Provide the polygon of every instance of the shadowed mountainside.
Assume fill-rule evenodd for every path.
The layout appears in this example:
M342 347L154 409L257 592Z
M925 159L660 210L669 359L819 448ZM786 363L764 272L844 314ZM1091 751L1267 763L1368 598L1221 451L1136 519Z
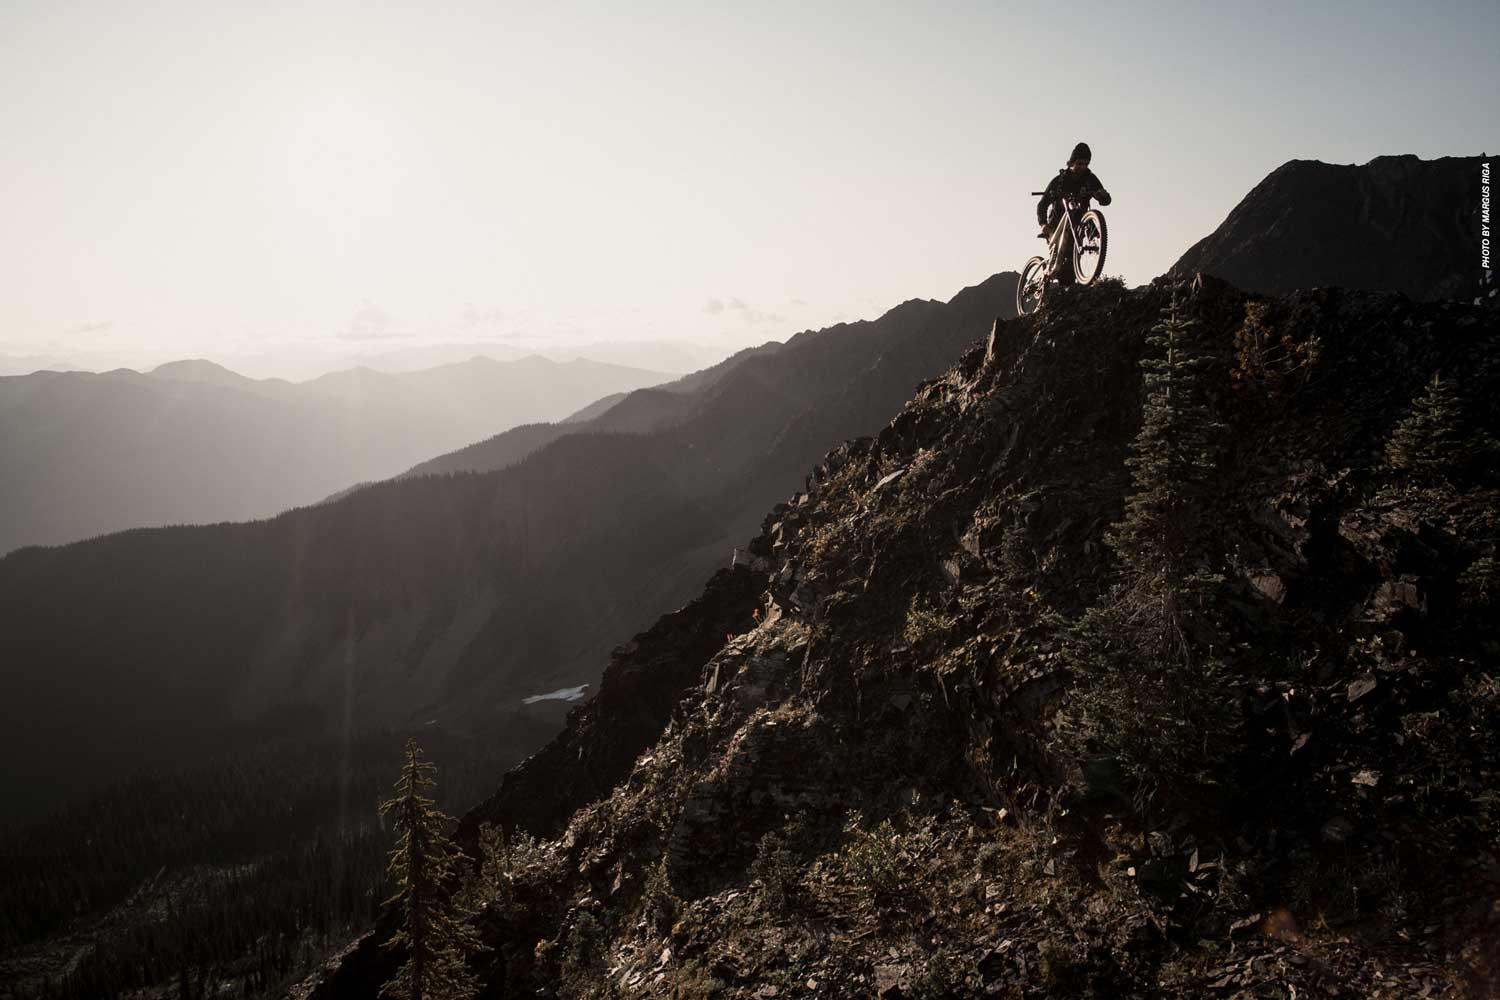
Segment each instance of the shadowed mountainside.
M800 335L776 350L744 352L737 364L694 382L681 418L651 433L611 433L597 418L498 473L419 477L377 484L332 502L260 522L131 531L57 549L23 549L0 561L0 784L20 816L140 767L223 744L269 719L296 719L301 728L402 726L435 718L458 728L486 729L525 695L597 680L611 646L665 608L680 605L754 531L764 507L793 489L827 442L870 430L897 409L915 382L936 370L1010 307L1015 275L1007 273L958 294L950 303L911 300L875 320Z
M510 466L542 446L566 434L578 432L585 424L590 430L639 434L664 429L689 419L700 393L751 359L774 355L798 341L794 338L786 344L774 342L741 351L717 365L664 384L600 399L558 423L526 425L420 463L404 473L403 477L460 472L487 472Z

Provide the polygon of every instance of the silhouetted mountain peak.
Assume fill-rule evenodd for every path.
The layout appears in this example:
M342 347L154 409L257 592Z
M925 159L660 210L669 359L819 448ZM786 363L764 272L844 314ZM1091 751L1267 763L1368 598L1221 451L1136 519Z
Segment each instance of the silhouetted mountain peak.
M1212 274L1247 290L1279 294L1302 288L1337 286L1369 290L1395 290L1419 300L1470 297L1478 290L1478 197L1480 170L1478 157L1446 157L1428 161L1408 154L1380 156L1362 165L1330 164L1315 160L1292 160L1275 169L1249 192L1215 231L1191 247L1170 270L1174 275Z
M999 291L1008 288L1013 288L1020 275L1014 271L1004 271L995 274L975 285L967 286L952 297L947 304L963 306L972 301L986 301Z

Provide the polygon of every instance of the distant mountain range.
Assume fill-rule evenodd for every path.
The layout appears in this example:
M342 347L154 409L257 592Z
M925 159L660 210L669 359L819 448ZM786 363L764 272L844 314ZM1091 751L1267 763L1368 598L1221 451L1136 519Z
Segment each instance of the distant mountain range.
M505 342L482 341L405 347L362 355L358 360L360 365L381 371L400 372L459 362L478 355L504 360L533 355L560 362L581 359L675 373L695 371L721 360L728 352L697 343L663 340L622 341L597 341L575 346L539 346L524 348Z
M449 341L338 352L334 354L289 350L214 355L221 365L253 377L278 377L300 382L336 371L364 367L387 373L403 373L465 362L479 356L501 362L539 356L562 364L577 359L678 374L698 370L721 361L733 351L727 347L716 347L706 338L702 341L670 340L601 340L569 345L534 340L529 343L500 340ZM79 349L67 353L21 354L0 354L0 376L25 375L41 370L98 372L125 367L143 370L149 368L117 352Z
M84 367L67 360L49 355L10 355L0 354L0 377L29 374L41 370L72 370Z
M597 399L663 381L662 373L581 360L561 364L534 356L506 362L476 357L465 362L397 375L356 368L300 383L249 379L208 361L173 361L144 374L126 369L99 374L43 371L0 381L0 553L28 544L57 544L132 527L239 520L270 516L294 506L315 502L352 483L395 475L421 459L522 423L563 418Z
M1411 155L1377 157L1363 165L1342 165L1295 159L1279 167L1253 188L1215 231L1192 246L1170 270L1174 274L1210 273L1248 291L1276 294L1320 286L1399 291L1416 300L1471 297L1480 290L1480 158L1471 156L1423 160Z

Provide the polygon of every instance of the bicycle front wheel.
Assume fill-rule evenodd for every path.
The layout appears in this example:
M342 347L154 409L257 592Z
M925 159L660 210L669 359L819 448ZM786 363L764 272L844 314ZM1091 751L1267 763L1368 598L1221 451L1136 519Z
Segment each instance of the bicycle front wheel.
M1045 288L1046 261L1043 257L1037 256L1029 259L1023 267L1018 280L1016 295L1016 307L1018 315L1023 316L1031 315L1039 308Z
M1078 223L1074 248L1074 260L1076 280L1079 285L1086 286L1093 284L1102 274L1107 248L1107 229L1103 214L1096 210L1089 210L1083 214Z

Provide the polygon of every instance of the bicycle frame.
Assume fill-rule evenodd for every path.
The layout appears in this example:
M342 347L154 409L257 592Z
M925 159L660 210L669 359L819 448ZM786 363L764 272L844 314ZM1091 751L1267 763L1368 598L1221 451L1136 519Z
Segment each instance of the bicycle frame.
M1078 236L1076 228L1075 217L1088 209L1088 202L1069 198L1063 198L1061 216L1048 239L1049 252L1046 274L1049 278L1054 274L1058 266L1065 227L1069 246L1076 246Z

